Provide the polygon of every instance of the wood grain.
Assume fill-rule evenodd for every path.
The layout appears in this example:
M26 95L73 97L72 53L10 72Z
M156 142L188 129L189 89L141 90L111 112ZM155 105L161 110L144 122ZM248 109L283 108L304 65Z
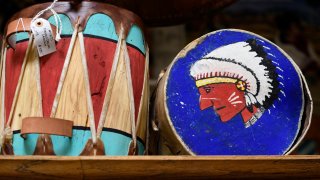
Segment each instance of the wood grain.
M81 54L79 40L77 37L71 57L70 63L63 85L61 93L59 102L57 107L57 111L55 115L56 118L66 119L69 120L73 120L75 126L89 127L87 103L86 99L85 84L81 59L82 59Z
M16 49L8 48L7 48L5 56L6 56L5 73L5 82L11 82L9 83L4 83L5 93L4 99L5 103L5 107L6 121L8 120L11 110L13 101L20 76L22 68L23 63L26 55L27 48L29 45L29 41L24 41L17 44L16 45Z
M160 80L156 91L157 95L155 101L155 118L156 124L158 124L161 131L159 142L159 148L155 148L159 151L158 152L154 152L152 153L159 154L165 154L186 155L190 154L190 152L186 146L184 146L183 142L179 136L177 134L174 129L170 119L167 115L166 112L167 110L165 104L165 93L163 92L166 92L165 85L166 82L168 77L168 73L164 73L161 80ZM152 132L150 135L153 134Z
M89 78L87 62L84 44L84 40L83 33L79 31L78 35L80 47L81 55L82 66L83 74L85 85L86 98L87 102L88 116L91 132L92 140L94 144L97 143L96 132L94 117L94 113L91 95Z
M41 75L41 83L42 101L43 111L44 117L50 117L50 113L51 113L54 100L57 90L59 81L65 60L66 55L70 44L71 38L67 37L68 38L63 38L56 44L57 48L56 47L57 51L51 54L44 56L40 58L40 62L41 68L40 67Z
M65 178L82 179L129 178L136 178L161 179L165 178L174 179L197 179L214 178L225 179L244 178L248 179L267 178L272 179L287 178L320 179L320 156L201 156L197 157L193 156L154 156L108 157L104 156L90 157L61 157L39 156L21 156L17 157L9 156L2 156L0 159L0 173L3 178L30 178L37 179L41 178L52 179Z
M141 103L141 106L138 118L138 123L136 129L137 127L137 136L139 137L145 142L146 138L147 126L148 115L149 109L148 110L149 102L149 88L148 90L149 84L147 79L145 84L146 88L144 88L143 95Z
M3 43L0 58L1 59L0 66L1 67L0 72L0 77L1 75L0 82L0 131L1 133L4 129L6 123L5 119L5 115L4 114L5 108L4 103L5 105L4 98L4 88L3 84L5 83L5 74L4 76L5 70L5 63L6 59L4 55L5 53L6 55L6 48L4 48L4 44ZM1 137L0 140L1 141L2 141Z
M142 90L140 103L138 115L137 120L137 136L141 138L144 142L146 142L147 130L148 125L149 109L149 100L150 102L149 95L150 88L149 83L149 49L147 48L146 58L145 61L143 86Z
M130 102L129 93L127 85L127 81L125 64L124 57L124 48L126 48L123 44L120 51L120 53L119 60L116 73L115 75L116 79L113 87L111 95L109 108L107 114L104 127L106 127L120 130L128 133L131 134L130 110L130 105L129 107Z
M12 122L11 127L13 131L16 130L20 130L22 122L22 119L26 117L34 117L32 116L41 117L42 115L42 110L40 96L37 87L36 75L37 67L35 67L39 65L39 61L37 52L36 47L32 44L30 44L31 48L26 60L25 70L24 70L21 82L20 89L20 90L17 95L16 105L12 107Z
M141 94L143 93L143 88L145 83L144 79L145 75L149 75L145 68L146 66L146 58L141 52L127 44L127 50L130 60L130 67L132 83L134 102L135 115L134 113L136 123L138 120L139 107L141 103L141 97L145 95Z
M113 62L113 58L115 54L116 43L110 41L102 40L97 38L85 37L84 40L86 50L86 54L87 60L90 85L91 94L93 105L96 126L97 128L102 110L104 99L109 82L110 74Z

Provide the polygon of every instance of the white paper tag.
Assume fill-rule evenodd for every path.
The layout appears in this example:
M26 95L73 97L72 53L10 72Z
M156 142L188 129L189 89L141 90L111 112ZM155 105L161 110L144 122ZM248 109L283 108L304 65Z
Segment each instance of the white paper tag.
M42 18L39 18L37 19L31 23L31 29L34 36L34 41L38 51L39 57L41 57L56 51L55 41L54 38L50 23L46 20Z

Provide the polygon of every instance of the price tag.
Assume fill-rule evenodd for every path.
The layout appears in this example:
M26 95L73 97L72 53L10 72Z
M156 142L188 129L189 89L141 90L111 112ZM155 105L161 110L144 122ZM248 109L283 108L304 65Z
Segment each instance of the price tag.
M42 18L39 18L37 19L31 23L31 29L34 36L34 41L38 51L39 57L41 57L51 53L55 52L56 50L55 42L52 29L50 23L46 20Z

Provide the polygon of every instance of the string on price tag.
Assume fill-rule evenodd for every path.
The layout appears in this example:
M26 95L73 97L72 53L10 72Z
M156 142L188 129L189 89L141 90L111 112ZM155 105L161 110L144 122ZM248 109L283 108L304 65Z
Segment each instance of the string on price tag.
M56 51L55 40L58 41L60 40L60 35L62 31L62 24L61 19L57 13L55 12L53 8L55 4L59 0L54 0L52 4L45 9L41 10L39 13L38 12L32 20L30 26L35 39L35 43L40 57L44 56L53 52ZM55 19L56 25L56 33L55 38L54 38L50 23L46 20L42 18L38 18L47 11L50 10L53 14Z

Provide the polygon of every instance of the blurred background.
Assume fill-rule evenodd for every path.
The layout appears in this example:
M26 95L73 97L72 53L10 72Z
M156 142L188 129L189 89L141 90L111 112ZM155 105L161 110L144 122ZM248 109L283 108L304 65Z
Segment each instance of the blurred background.
M238 0L221 10L206 11L206 13L198 14L194 11L194 18L187 18L184 22L172 26L152 27L147 27L147 32L146 34L150 48L150 67L151 89L155 87L158 76L162 69L166 68L183 47L200 36L213 31L226 28L232 28L241 29L253 32L266 38L278 45L291 56L301 69L307 80L314 102L314 111L311 126L305 139L295 153L298 154L320 154L320 53L320 0ZM7 20L16 12L29 5L45 1L27 0L0 0L0 34L2 34Z

